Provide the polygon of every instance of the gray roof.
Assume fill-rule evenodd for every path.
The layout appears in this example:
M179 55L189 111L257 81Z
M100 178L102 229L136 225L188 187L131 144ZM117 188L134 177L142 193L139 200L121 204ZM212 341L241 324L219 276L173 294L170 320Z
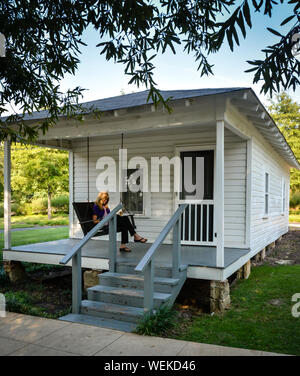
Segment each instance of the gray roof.
M147 102L149 90L139 92L101 99L82 103L82 105L88 108L92 106L94 110L105 111L110 111L125 108L140 106L153 103L152 99ZM188 90L179 90L161 91L161 94L165 100L169 98L173 100L184 99L203 96L219 94L226 93L239 90L248 89L246 88L233 87L235 88L215 88ZM48 110L38 111L34 112L30 115L25 114L23 120L37 120L46 118L48 115ZM2 118L3 120L6 118Z
M154 103L151 99L147 102L149 91L147 90L145 91L129 94L113 97L97 100L84 103L87 105L93 105L98 109L104 111L115 110L125 108L140 106ZM177 90L161 91L161 95L165 100L169 98L173 100L185 99L195 97L219 94L246 89L244 88L238 88L219 88L205 89L183 90Z
M234 87L230 88L209 88L189 90L179 90L159 91L164 99L176 100L228 93L230 92L248 90L252 92L257 102L263 107L263 111L267 113L273 124L276 134L280 139L281 145L278 145L278 140L274 140L274 133L271 132L266 124L264 129L261 128L261 123L259 130L277 151L296 168L300 169L300 165L290 147L274 121L265 108L264 108L254 92L251 88L243 87ZM102 112L141 106L154 103L151 99L147 102L149 91L145 89L145 91L101 99L82 103L83 107L87 109L85 113L91 112L91 108L94 110L98 110ZM34 112L30 115L25 115L23 120L37 120L46 118L48 115L48 111L44 110L39 112ZM6 120L3 116L1 119ZM254 124L256 126L255 121Z

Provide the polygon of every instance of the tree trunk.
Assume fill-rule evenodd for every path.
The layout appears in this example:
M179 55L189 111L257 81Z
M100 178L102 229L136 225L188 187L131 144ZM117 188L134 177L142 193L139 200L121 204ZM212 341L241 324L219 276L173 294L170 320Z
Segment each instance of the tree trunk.
M50 221L52 213L51 200L51 194L52 193L48 192L48 218Z

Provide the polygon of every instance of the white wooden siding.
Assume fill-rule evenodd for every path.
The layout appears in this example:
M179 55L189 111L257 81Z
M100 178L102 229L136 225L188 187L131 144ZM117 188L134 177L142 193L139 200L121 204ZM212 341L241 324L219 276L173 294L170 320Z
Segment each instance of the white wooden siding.
M240 138L236 136L236 142L227 142L225 137L224 158L224 240L224 245L228 247L241 247L245 246L246 226L246 162L247 155L246 152L246 141L240 139ZM229 130L225 130L225 134L232 134Z
M250 121L229 104L226 109L226 117L247 136L252 138L251 178L251 213L249 226L250 236L250 246L252 254L255 254L287 232L288 232L288 216L289 212L288 203L290 176L289 167L282 157L280 156ZM269 213L266 219L264 214L265 206L265 172L269 172ZM286 182L286 207L284 213L282 213L282 179L284 178Z
M246 142L225 128L225 146L224 150L225 162L225 246L232 246L241 247L245 246L245 203L246 181ZM185 127L169 130L156 131L139 134L129 134L124 136L124 146L128 151L128 160L134 156L143 156L149 163L149 175L150 173L150 157L155 156L160 157L165 156L172 158L175 154L175 146L186 145L214 145L216 140L216 131L215 126L199 126L197 127ZM87 139L79 139L73 141L74 163L74 201L80 201L94 201L97 195L96 178L100 171L96 169L96 160L102 156L112 156L118 163L118 151L121 146L121 136L107 136L103 137L90 137L89 144L89 163L90 193L87 192ZM174 193L151 193L151 197L148 201L150 204L149 217L137 218L136 222L140 232L151 241L155 239L174 211ZM119 192L111 193L111 208L119 202ZM74 237L82 236L76 217L74 223ZM173 167L171 173L171 190L173 186Z
M286 187L289 187L289 169L279 156L271 155L271 146L254 136L253 145L253 157L252 161L253 167L252 176L253 174L252 195L252 206L251 210L252 214L251 223L252 223L251 236L251 249L257 252L269 244L288 231L288 205L286 205L285 211L282 215L282 177L286 182ZM265 204L265 172L269 172L269 212L267 216L264 212Z

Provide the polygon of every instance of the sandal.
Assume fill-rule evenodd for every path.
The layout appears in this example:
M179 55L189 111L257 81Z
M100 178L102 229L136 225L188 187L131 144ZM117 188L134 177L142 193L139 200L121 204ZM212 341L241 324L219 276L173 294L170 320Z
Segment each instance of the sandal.
M146 243L148 239L144 238L141 238L137 240L135 239L134 238L134 242Z
M131 252L131 249L127 248L129 247L125 247L123 248L119 248L120 252Z

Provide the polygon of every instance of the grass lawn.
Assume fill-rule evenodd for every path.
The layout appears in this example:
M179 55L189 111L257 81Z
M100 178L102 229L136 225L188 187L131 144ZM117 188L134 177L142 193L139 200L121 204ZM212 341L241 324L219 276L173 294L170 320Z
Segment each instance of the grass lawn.
M69 221L68 214L55 214L53 215L51 220L48 219L47 215L43 215L42 214L38 215L18 216L13 216L12 219L12 228L16 228L29 227L38 226L61 225L68 225ZM4 225L3 224L3 218L0 218L0 229L3 229Z
M17 231L11 233L12 239L12 246L23 245L33 243L44 242L61 239L68 238L68 232L69 232L68 228L46 228L48 229L32 230ZM1 250L4 246L4 234L0 232L0 260L2 260L2 252Z
M248 280L237 281L231 288L232 307L223 314L211 316L207 314L202 314L193 317L190 323L181 325L184 329L173 332L170 337L191 341L227 346L291 354L300 355L300 318L294 318L291 314L292 303L291 298L293 294L300 292L300 265L286 266L273 266L265 265L252 268L252 272ZM272 302L275 298L278 304L272 306Z
M289 222L292 223L300 223L300 214L290 214L289 217Z

